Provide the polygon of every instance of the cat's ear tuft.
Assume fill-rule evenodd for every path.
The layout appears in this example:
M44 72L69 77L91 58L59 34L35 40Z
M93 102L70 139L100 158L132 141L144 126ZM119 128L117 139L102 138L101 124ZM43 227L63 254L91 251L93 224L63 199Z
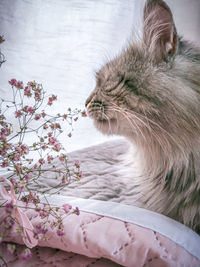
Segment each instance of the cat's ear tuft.
M162 0L147 0L144 9L143 41L148 48L152 55L152 56L156 61L167 60L169 57L174 55L177 49L178 36L177 35L176 28L174 24L172 12L166 3Z

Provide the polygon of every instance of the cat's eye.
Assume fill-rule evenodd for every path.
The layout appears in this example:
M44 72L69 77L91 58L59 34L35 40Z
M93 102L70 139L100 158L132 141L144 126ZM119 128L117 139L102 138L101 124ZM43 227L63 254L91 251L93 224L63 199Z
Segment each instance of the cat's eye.
M137 88L135 84L132 80L128 80L128 79L124 81L124 85L128 87L129 90L130 88L130 90L135 92L136 94L137 92Z

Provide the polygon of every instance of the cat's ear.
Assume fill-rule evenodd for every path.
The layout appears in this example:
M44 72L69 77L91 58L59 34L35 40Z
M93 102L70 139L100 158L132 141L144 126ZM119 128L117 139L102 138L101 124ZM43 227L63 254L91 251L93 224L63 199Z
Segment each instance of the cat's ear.
M168 6L164 1L160 0L147 0L144 9L143 41L148 48L151 53L153 58L157 61L166 60L171 56L175 54L177 48L178 38L175 25L174 24L172 12Z

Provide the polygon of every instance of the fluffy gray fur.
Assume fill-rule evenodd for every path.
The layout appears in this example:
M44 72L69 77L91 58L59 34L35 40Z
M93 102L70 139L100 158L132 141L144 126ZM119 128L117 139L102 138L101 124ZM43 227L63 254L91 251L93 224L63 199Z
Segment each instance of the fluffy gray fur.
M142 175L132 181L134 194L138 195L139 205L171 217L187 225L196 231L200 232L200 49L181 39L177 34L170 8L161 0L147 0L144 11L143 37L135 42L130 44L121 54L103 66L97 74L97 80L96 87L86 102L88 115L94 120L95 125L102 133L110 135L115 134L124 136L137 146L142 164Z

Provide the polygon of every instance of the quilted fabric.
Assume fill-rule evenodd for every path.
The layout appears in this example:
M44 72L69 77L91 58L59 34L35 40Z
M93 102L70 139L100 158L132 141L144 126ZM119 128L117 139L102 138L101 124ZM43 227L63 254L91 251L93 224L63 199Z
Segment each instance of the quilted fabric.
M62 195L78 197L117 202L127 204L134 204L134 197L132 193L131 181L135 175L136 169L128 160L127 152L128 152L130 146L128 142L123 140L115 140L98 145L86 148L82 150L71 152L68 156L68 162L69 166L73 165L76 160L80 161L81 170L83 171L83 178L79 182L75 181L71 183L58 192ZM57 184L57 182L50 172L44 177L40 177L39 182L43 190L48 190ZM59 161L54 161L53 163L57 168L61 168ZM35 184L31 187L37 191L38 189ZM53 193L53 190L49 191Z
M79 216L72 214L66 215L63 220L65 235L61 237L57 236L55 228L53 231L50 227L47 236L50 240L46 241L40 240L38 245L42 247L48 247L61 249L61 250L78 254L77 259L74 254L66 253L63 259L63 262L60 262L59 255L51 250L43 250L49 255L53 254L52 263L56 264L52 266L64 266L64 260L71 260L71 266L77 266L76 261L80 262L81 266L89 266L92 262L98 266L104 266L99 264L108 264L104 259L102 263L101 258L105 258L123 266L175 266L200 266L200 260L190 254L180 246L152 230L119 220L85 212L81 212ZM23 210L33 225L34 227L43 221L33 209ZM16 235L11 240L7 239L7 241L10 241L23 244L21 237ZM1 225L0 232L3 232L3 219L7 216L6 212L1 210ZM42 251L41 252L36 249L34 251L34 256L41 255ZM51 264L47 261L51 258L49 256L44 260L46 264ZM52 215L49 219L49 226L53 219ZM13 257L17 260L17 252ZM5 244L1 249L3 253ZM79 255L83 255L89 257L87 258ZM38 260L42 260L40 256L39 256ZM74 262L73 262L72 258L76 258ZM11 265L12 261L13 260L9 260ZM30 263L34 260L33 258Z

